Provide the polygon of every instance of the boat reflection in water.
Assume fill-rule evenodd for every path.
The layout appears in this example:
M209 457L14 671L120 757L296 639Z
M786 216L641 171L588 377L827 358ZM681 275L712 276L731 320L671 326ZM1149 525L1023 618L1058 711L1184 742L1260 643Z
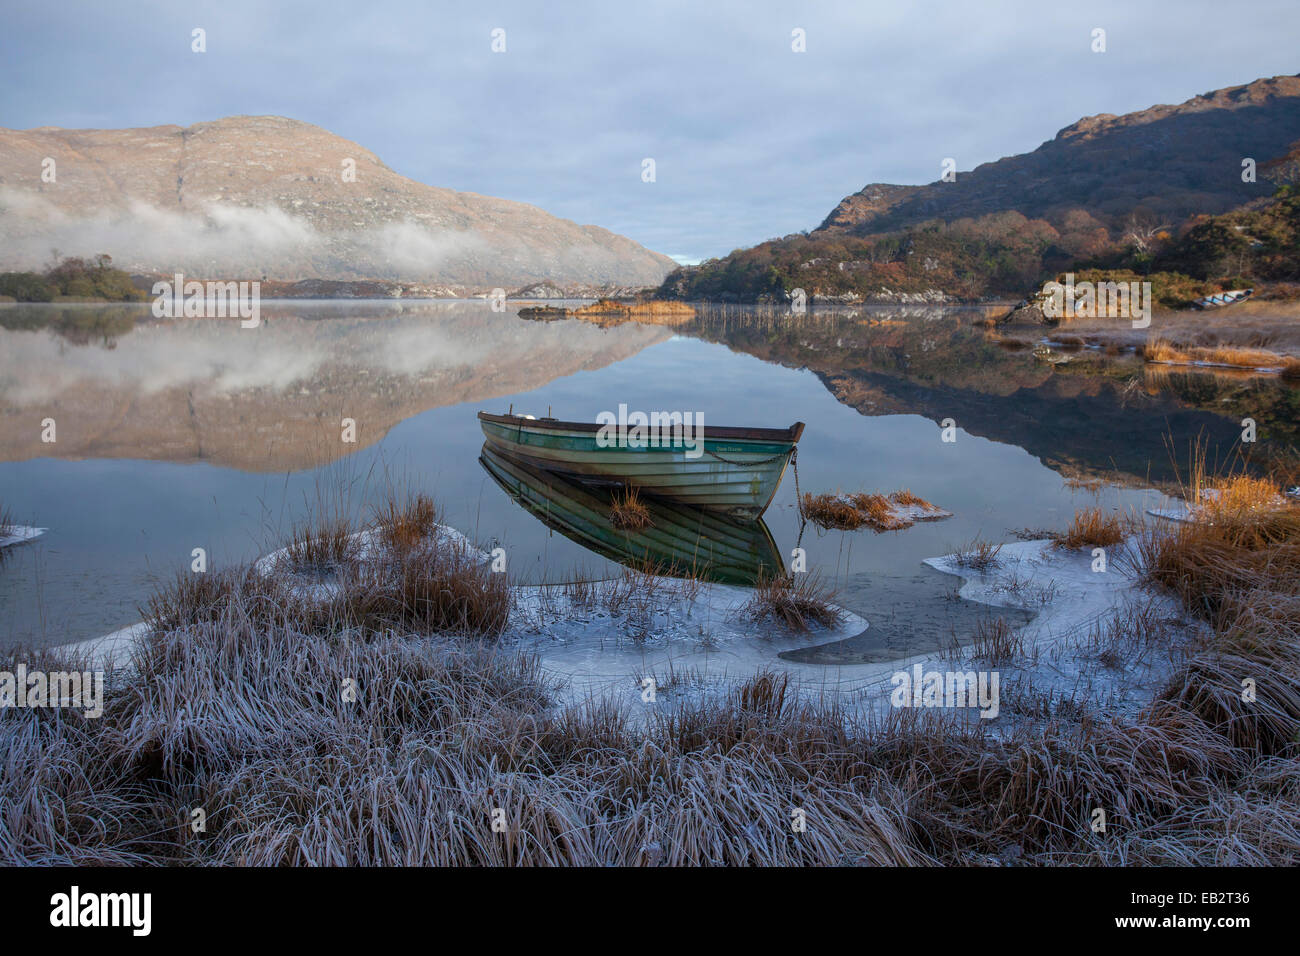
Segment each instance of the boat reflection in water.
M747 586L785 573L782 558L766 524L761 520L739 521L723 514L661 499L643 498L653 524L640 531L630 531L612 527L610 515L617 487L580 482L570 475L543 468L506 453L486 442L480 453L480 464L511 498L551 528L592 551L627 566L673 576L693 576L720 583Z

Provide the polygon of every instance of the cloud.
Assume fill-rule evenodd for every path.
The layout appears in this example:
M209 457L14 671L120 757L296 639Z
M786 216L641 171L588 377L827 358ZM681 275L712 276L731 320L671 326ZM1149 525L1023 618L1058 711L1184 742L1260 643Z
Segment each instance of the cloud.
M672 0L615 7L589 0L545 7L529 0L503 0L488 8L376 0L368 4L234 0L194 10L159 0L87 6L74 19L50 17L37 5L15 5L0 36L0 115L9 126L123 127L191 123L239 113L279 113L315 123L370 148L395 170L425 183L529 202L574 221L598 224L655 249L689 249L705 257L817 225L840 199L872 181L918 183L935 180L942 157L953 156L962 170L1035 147L1078 118L1103 112L1122 113L1297 69L1294 48L1300 29L1300 6L1292 0L1244 0L1228 8L1215 0L1095 0L1085 5L1015 1L796 5L755 0ZM190 53L188 32L199 23L208 31L208 53ZM649 185L638 177L642 157L656 158L659 178ZM507 29L508 53L490 52L490 29ZM1090 52L1091 29L1108 30L1107 53ZM790 30L806 29L807 53L791 52ZM1213 36L1213 56L1187 55L1203 48ZM122 49L148 50L149 56L121 57Z

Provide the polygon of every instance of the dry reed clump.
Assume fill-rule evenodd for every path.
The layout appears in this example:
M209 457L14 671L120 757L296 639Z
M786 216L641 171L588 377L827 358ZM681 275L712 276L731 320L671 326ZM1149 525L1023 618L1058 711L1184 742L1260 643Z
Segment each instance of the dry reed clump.
M0 503L0 537L6 536L11 533L11 530L14 526L12 516L5 506Z
M357 530L352 521L343 515L331 514L322 511L293 527L284 555L289 567L296 572L328 574L350 564L355 560L358 550Z
M424 633L445 632L482 635L498 634L508 622L512 599L506 574L495 573L481 555L464 541L437 536L431 503L421 495L400 506L390 502L381 510L375 536L380 545L363 555L356 532L347 534L348 550L328 553L347 556L331 567L327 577L321 567L287 551L289 576L282 575L285 566L216 568L200 574L180 571L169 585L156 591L141 610L146 621L158 631L228 620L237 606L259 625L290 627L321 636L356 629L366 632L381 632L392 629ZM290 548L309 539L296 531ZM308 568L315 575L305 582L296 576Z
M866 526L877 532L894 531L910 527L917 518L908 509L933 512L936 517L944 516L936 506L907 490L900 490L887 495L878 493L820 494L804 493L800 501L801 510L804 517L821 527L836 530L854 530Z
M1105 512L1100 508L1086 508L1077 511L1069 527L1063 532L1053 536L1053 547L1061 549L1076 550L1084 548L1109 547L1122 543L1126 536L1126 523L1120 515Z
M1003 544L996 544L978 538L953 552L953 561L957 566L984 573L999 565L999 555Z
M795 631L806 631L813 625L834 627L843 619L843 613L833 604L836 594L824 586L816 572L810 574L761 576L755 586L753 595L744 607L744 612L754 621L773 620Z
M1149 532L1139 546L1143 570L1150 580L1170 589L1215 629L1214 639L1196 653L1165 691L1165 697L1194 712L1243 751L1267 755L1293 752L1300 741L1300 511L1281 500L1273 484L1243 475L1212 483L1214 493L1201 495L1202 504L1177 528ZM1195 476L1198 488L1207 483Z
M1249 530L1268 528L1270 516L1279 515L1284 519L1290 506L1272 480L1244 475L1239 475L1229 479L1212 483L1202 494L1197 507L1197 519Z
M801 503L802 511L805 517L821 527L842 530L854 530L862 526L867 521L856 506L839 495L826 494L814 495L810 493L804 493Z
M641 500L638 489L634 486L628 486L614 495L609 516L610 523L615 529L634 531L643 530L653 525L649 510Z
M407 552L426 542L435 534L438 523L437 509L431 498L421 492L404 500L391 493L376 510L376 523L381 543L394 552Z

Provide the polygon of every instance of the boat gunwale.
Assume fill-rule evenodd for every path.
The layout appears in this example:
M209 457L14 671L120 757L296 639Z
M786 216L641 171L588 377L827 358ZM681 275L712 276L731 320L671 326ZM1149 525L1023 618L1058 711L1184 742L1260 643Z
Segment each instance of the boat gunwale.
M783 429L736 426L703 426L703 436L704 440L745 440L787 442L795 445L802 435L806 423L797 422L788 428ZM551 419L539 419L507 414L497 414L480 411L476 414L478 419L502 425L546 431L571 431L596 433L608 426L592 422L570 422Z

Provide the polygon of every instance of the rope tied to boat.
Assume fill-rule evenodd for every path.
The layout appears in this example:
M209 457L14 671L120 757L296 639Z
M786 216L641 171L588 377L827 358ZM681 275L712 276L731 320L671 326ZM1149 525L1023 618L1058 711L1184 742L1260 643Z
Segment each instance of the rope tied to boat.
M767 464L779 460L788 453L782 452L763 459L748 461L741 461L729 459L711 450L705 449L703 453L724 463L737 466L753 466ZM797 447L792 449L789 453L792 462L797 454Z

